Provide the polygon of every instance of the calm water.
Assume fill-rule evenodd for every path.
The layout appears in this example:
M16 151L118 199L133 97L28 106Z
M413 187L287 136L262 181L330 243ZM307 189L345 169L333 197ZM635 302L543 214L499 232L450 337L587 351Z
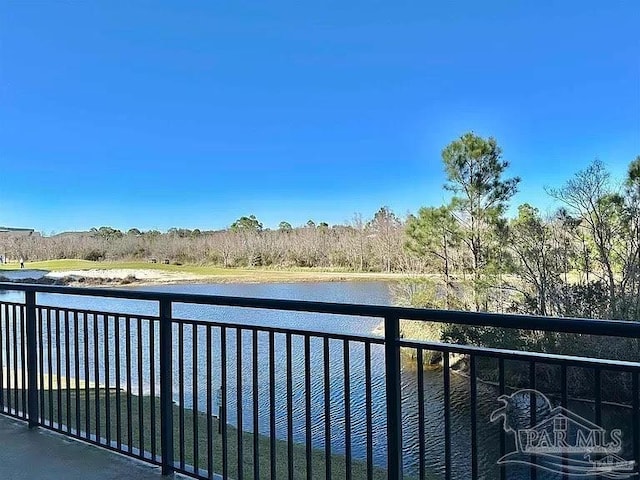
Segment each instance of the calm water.
M190 293L387 305L393 304L388 284L384 282L181 285L145 287L139 289L165 292ZM304 330L369 335L380 323L380 319L264 310L186 305L174 305L174 317L253 325L276 326ZM443 377L441 371L425 371L425 435L427 468L434 478L442 478L444 459ZM453 478L467 478L470 467L471 435L468 379L457 375L451 375L451 421ZM184 330L184 405L206 411L206 341L204 329L197 329L195 343L192 327ZM501 405L495 400L498 395L494 387L478 384L478 418L479 460L481 478L498 479L497 467L500 426L489 422L490 412ZM352 451L355 458L365 459L365 418L364 349L362 343L352 342L350 348ZM381 346L371 345L371 362L374 463L384 467L386 460L386 434L384 376L384 352ZM331 443L333 452L344 452L344 378L342 341L331 340L330 345L330 367ZM416 474L418 469L417 394L416 369L406 365L402 374L403 416L405 467L407 473ZM154 302L125 301L114 299L92 299L70 296L40 295L38 301L42 304L137 314L157 315L157 306ZM312 432L314 447L324 447L324 413L323 340L313 337L311 344ZM304 348L302 337L294 335L292 342L293 423L295 441L305 441ZM276 390L276 435L286 439L286 347L284 335L275 334ZM241 339L243 429L253 430L252 393L252 333L245 330ZM238 342L233 328L227 332L227 405L229 422L237 426L236 369ZM262 332L258 335L259 385L269 385L268 335ZM629 410L610 407L603 414L605 428L620 428L631 419ZM153 380L145 373L139 383L137 376L137 361L134 344L132 369L132 391L149 393L152 382L158 395L158 379ZM260 388L259 393L259 424L261 433L269 434L269 388ZM215 386L220 386L220 332L214 328L211 376ZM147 373L150 360L147 353L150 341L148 325L143 323L143 371ZM574 405L575 412L593 420L594 414L587 405ZM510 479L528 478L528 469L512 470L507 474ZM0 296L3 301L21 301L21 295L11 293ZM174 393L176 402L180 401L177 369L174 375ZM108 344L111 353L115 350L113 331L109 331ZM194 392L192 380L194 362L197 370L197 387ZM179 364L178 348L174 348L174 366ZM124 319L120 325L120 336L124 338ZM111 361L109 377L114 378L114 367ZM540 473L538 479L557 478ZM104 345L104 335L99 338L101 353ZM178 344L179 334L174 330L174 344ZM132 335L137 335L137 325L134 321ZM121 365L124 365L124 352L121 347ZM157 330L154 346L158 352Z

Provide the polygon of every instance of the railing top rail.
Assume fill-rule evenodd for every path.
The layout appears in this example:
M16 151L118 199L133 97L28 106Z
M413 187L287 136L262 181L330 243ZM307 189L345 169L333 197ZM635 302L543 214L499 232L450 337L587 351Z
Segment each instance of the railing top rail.
M143 291L126 289L72 287L31 284L9 283L0 283L0 290L11 290L15 291L101 297L151 301L251 308L358 316L377 317L392 317L400 319L446 323L474 326L487 326L516 329L536 330L633 338L640 338L640 322L570 318L546 317L527 315L456 311L373 305L243 297Z
M430 341L410 340L402 340L399 346L425 350L493 358L502 358L506 360L525 361L539 363L563 364L581 367L591 367L614 370L631 370L636 371L640 370L640 362L589 357L574 355L555 354L530 351L521 351L512 349L496 348L444 343Z

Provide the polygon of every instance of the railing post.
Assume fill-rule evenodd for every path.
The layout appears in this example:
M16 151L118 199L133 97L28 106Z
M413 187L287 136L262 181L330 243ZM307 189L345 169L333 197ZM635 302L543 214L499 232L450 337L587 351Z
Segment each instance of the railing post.
M36 295L35 291L30 290L25 292L26 324L26 341L27 381L28 403L27 408L28 412L28 424L29 428L36 428L39 424L39 418L37 370L37 343L36 320Z
M173 411L173 384L172 373L173 369L172 360L173 343L172 342L172 329L171 310L172 306L170 300L162 299L159 305L160 331L160 404L162 473L162 475L168 475L174 472Z
M388 478L400 480L403 478L402 451L402 430L401 407L401 379L399 318L392 316L387 316L384 321L385 331L385 372L387 415L387 460Z

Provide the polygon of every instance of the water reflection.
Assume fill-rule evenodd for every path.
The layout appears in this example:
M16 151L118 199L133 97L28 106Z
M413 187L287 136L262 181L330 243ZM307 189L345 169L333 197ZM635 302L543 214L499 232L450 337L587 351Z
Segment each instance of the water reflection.
M320 283L194 285L143 287L155 291L390 305L392 301L387 282L362 282L348 283L326 282ZM212 329L208 340L206 328L187 325L180 334L177 324L174 328L174 346L182 337L183 349L174 348L174 400L206 412L207 373L211 376L213 391L221 385L221 329ZM274 326L305 330L368 335L379 325L380 319L255 309L176 304L173 313L176 318L206 320L224 323ZM115 324L111 323L105 339L103 327L99 325L98 346L99 352L109 351L111 356L118 350L121 378L130 371L133 394L159 392L158 328L151 332L149 322L132 322L129 327L133 355L127 365L125 346L127 320L119 318L119 338L115 336ZM252 432L254 422L252 405L254 357L252 332L244 330L240 339L235 328L226 328L228 422L236 426L238 417L236 364L238 351L242 365L242 410L243 428ZM431 478L444 478L444 404L443 371L424 370L425 464ZM471 466L471 439L469 379L453 372L449 399L451 407L452 478L468 478ZM489 422L491 412L499 406L496 387L479 382L476 405L478 422L478 461L480 478L490 479L500 478L496 461L500 457L499 444L501 424ZM362 342L349 342L349 370L351 406L352 452L355 458L366 459L367 394L365 379L365 348ZM384 467L386 461L386 442L384 349L379 345L371 345L371 398L373 463ZM405 364L402 373L402 404L404 463L407 474L417 474L419 464L417 375L415 366ZM340 453L345 450L344 417L344 342L329 339L329 374L331 442L333 452ZM142 315L157 315L157 304L150 302L42 294L37 297L40 304ZM324 339L314 337L310 340L311 362L311 408L313 446L324 448ZM305 345L303 336L293 335L291 369L294 440L305 442ZM287 434L286 396L287 381L286 340L285 334L274 334L274 344L276 437L285 439ZM269 374L269 334L261 331L257 334L258 422L260 432L266 434L270 431ZM632 458L631 409L620 406L605 406L602 412L602 427L607 428L622 428L625 441L622 456ZM593 404L573 402L569 406L575 413L595 421ZM507 479L529 479L529 467L509 467ZM149 378L150 344L155 352L155 378ZM22 294L10 292L3 295L2 301L23 302ZM142 378L138 378L137 338L140 330ZM54 358L56 358L56 318L50 320ZM84 349L84 326L79 322L79 350ZM76 318L69 317L70 339L75 337ZM116 362L109 363L110 384L114 385ZM207 372L207 347L211 343L212 371ZM93 325L91 320L87 337L90 350L93 346ZM537 478L547 480L560 477L539 471ZM98 367L101 380L105 378L105 366L101 357ZM180 398L179 378L183 374L184 399ZM513 450L513 440L507 436L506 451ZM65 358L66 344L61 340L59 352ZM91 359L88 366L91 378L96 366ZM80 364L80 378L85 378L85 365ZM74 365L74 350L70 347L69 354ZM193 382L194 364L197 371L197 382ZM54 361L50 368L57 373ZM65 375L64 365L59 375Z

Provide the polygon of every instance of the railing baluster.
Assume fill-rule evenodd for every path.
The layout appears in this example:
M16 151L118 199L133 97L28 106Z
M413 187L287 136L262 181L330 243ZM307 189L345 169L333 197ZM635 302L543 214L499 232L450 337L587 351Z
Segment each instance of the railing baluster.
M537 412L536 395L532 394L530 396L530 403L529 407L530 413L530 428L534 428L537 422ZM536 366L535 362L529 362L529 385L532 390L536 390ZM530 480L537 480L537 471L535 463L532 463L530 470Z
M352 476L352 456L351 433L351 399L350 376L350 345L348 340L343 340L343 362L344 384L344 406L345 424L344 428L345 434L345 480L351 480Z
M244 476L243 439L243 406L242 383L242 329L237 327L236 332L236 403L237 433L237 480L243 480Z
M11 305L11 320L12 324L11 331L11 368L10 372L12 381L13 411L13 416L18 416L19 407L18 394L19 387L18 380L17 351L17 328L15 312L15 305Z
M471 424L471 476L474 480L478 478L478 457L477 434L477 411L476 407L477 401L477 357L474 355L470 357L470 402Z
M110 386L111 379L109 375L110 362L109 361L109 315L102 315L103 327L103 333L104 361L104 398L105 432L107 443L111 447L111 384Z
M184 357L184 324L178 322L178 352L179 398L179 464L181 469L185 470L185 406L184 375L185 366Z
M11 334L9 314L10 311L7 305L4 314L5 323L6 343L5 354L6 352L6 384L7 388L6 397L6 408L7 413L11 414L11 399L12 391L11 393L12 383L10 347L10 338Z
M5 387L4 380L4 358L3 339L3 335L4 327L2 324L2 320L5 316L5 310L6 304L0 304L0 412L4 412L4 391Z
M561 380L560 378L561 386L561 404L564 409L568 408L568 393L567 370L567 366L564 362L561 366Z
M252 352L253 356L252 371L252 389L253 411L253 476L255 480L260 480L259 431L258 391L259 382L258 367L258 331L254 330L252 333Z
M100 397L100 379L99 344L99 330L98 315L94 313L93 315L94 350L94 389L95 387L94 397L96 417L95 423L96 427L95 430L96 442L101 443L101 420Z
M595 409L595 423L600 426L602 426L602 399L601 376L601 372L600 368L596 368L594 371ZM602 476L600 475L596 475L596 480L601 480Z
M503 358L498 358L498 372L499 394L501 396L505 394L505 367ZM506 452L506 443L505 432L501 425L499 425L500 437L500 459L504 456ZM500 472L500 480L506 480L506 465L503 464L499 466Z
M172 307L171 300L162 299L159 303L160 331L160 405L162 473L162 475L168 475L174 472L174 449L173 426L173 354Z
M567 370L567 366L564 362L561 366L561 374L560 378L561 386L561 404L563 408L568 409L568 391ZM564 450L562 453L563 460L562 462L563 466L568 466L568 453Z
M425 439L424 424L425 420L424 405L424 371L423 350L418 348L417 353L417 382L418 419L418 441L419 453L418 457L419 465L419 476L420 480L425 480Z
M20 336L20 363L21 389L21 397L22 417L27 418L29 412L27 408L27 396L28 392L27 371L26 349L27 345L26 334L26 314L24 306L18 307L19 314Z
M331 388L330 379L329 364L330 356L329 341L326 336L324 339L323 352L324 370L324 415L325 437L324 441L325 445L325 476L326 480L331 480L331 427L331 417L330 392Z
M445 474L445 480L451 480L452 476L451 459L451 429L450 394L450 358L448 350L447 352L443 352L443 378L444 420L444 446Z
M13 364L14 370L13 374L14 384L14 407L15 415L19 417L19 413L20 405L19 395L20 387L24 388L24 385L20 386L19 381L20 378L18 360L18 329L16 309L16 305L12 305L12 310L13 332Z
M131 349L131 317L125 315L125 349L126 361L125 365L126 387L126 397L127 435L127 449L129 453L133 453L132 408L132 385L131 372L132 368Z
M72 423L71 418L71 379L72 377L70 369L70 336L69 315L68 311L64 310L65 337L65 364L66 386L66 421L67 433L71 432Z
M51 313L50 309L46 309L47 325L47 361L48 383L48 408L49 426L52 427L53 425L53 384L52 361L52 345L51 322Z
M114 326L114 346L116 354L115 359L115 381L116 413L116 443L118 450L122 450L122 418L121 411L122 407L121 402L121 361L120 338L120 325L121 317L116 315Z
M271 478L276 478L276 434L275 411L275 351L274 332L269 330L269 398L270 420L270 470Z
M631 371L632 381L632 403L633 411L632 418L633 426L632 424L633 438L633 452L636 471L640 466L640 377L640 373L637 371Z
M39 307L36 311L38 327L38 346L37 344L39 361L39 405L40 417L39 422L43 425L45 420L44 407L44 400L45 384L44 380L45 376L44 361L44 353L43 349L44 343L44 322L42 316L42 311ZM0 338L0 346L3 344Z
M149 319L149 359L150 397L150 427L151 459L156 462L157 458L157 448L156 437L157 433L156 420L156 384L155 361L155 319Z
M207 406L207 469L209 478L213 477L214 469L213 446L213 421L212 417L213 413L213 398L212 385L213 381L212 376L212 328L210 325L206 325L206 384Z
M594 371L594 377L595 417L595 423L600 426L602 425L602 399L601 376L601 369L597 368Z
M38 409L38 402L37 355L37 338L35 291L25 291L26 315L26 346L27 362L28 384L28 411L29 427L34 428L39 425ZM1 379L0 381L0 389L2 388ZM22 389L26 390L24 384ZM0 364L0 371L2 366Z
M63 378L61 370L61 343L60 312L57 308L55 311L56 341L56 369L57 387L56 391L57 405L57 430L62 430L62 413L63 409L62 402L62 384Z
M192 403L193 437L193 466L197 476L199 473L199 445L198 422L198 414L199 410L198 405L198 326L193 323L192 330Z
M222 475L225 480L228 478L228 445L227 412L227 338L226 327L220 327L221 343L221 392L220 399L221 403L220 408L220 416L219 420L221 429L222 453Z
M373 440L372 417L372 396L371 373L371 344L367 341L365 345L364 353L365 357L365 387L366 437L366 460L367 480L373 480ZM390 476L389 478L394 478Z
M288 476L288 480L293 480L294 476L293 445L293 409L292 398L293 394L292 381L293 374L292 369L292 340L291 333L286 333L286 370L287 374L286 389L287 436Z
M387 440L388 444L387 459L387 470L390 477L398 480L402 480L403 476L402 451L402 427L401 404L401 381L400 348L398 343L400 339L399 318L387 315L384 320L385 334L385 373L387 416Z
M144 457L145 453L144 417L144 391L143 387L144 382L143 361L143 334L142 336L143 328L142 319L138 316L137 321L137 363L138 405L139 453L140 456Z
M85 311L83 314L83 326L84 348L84 366L85 388L85 422L86 426L85 433L85 437L89 440L91 435L90 410L90 390L89 367L89 344L88 321L88 315ZM51 313L49 309L49 317Z
M311 401L311 368L310 363L311 359L310 340L310 336L305 333L304 340L304 349L305 379L305 429L306 433L305 437L306 457L306 476L307 480L312 480L312 432Z
M81 418L80 395L80 354L79 331L79 324L78 313L73 313L74 335L74 357L75 379L75 415L76 435L80 437L81 427Z

